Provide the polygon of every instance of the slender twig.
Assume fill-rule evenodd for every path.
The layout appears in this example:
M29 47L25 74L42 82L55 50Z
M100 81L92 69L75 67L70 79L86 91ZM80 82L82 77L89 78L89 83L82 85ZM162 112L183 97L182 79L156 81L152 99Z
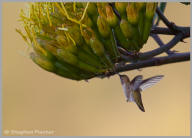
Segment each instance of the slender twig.
M152 37L157 43L161 48L164 44L163 42L157 34L153 34L151 35ZM169 50L165 52L169 55L172 54L176 53L174 52Z
M167 56L152 58L147 60L135 62L136 63L127 64L123 66L119 66L116 70L116 72L110 72L107 74L105 74L97 77L105 78L103 77L108 77L114 75L118 72L130 71L131 70L144 68L149 67L158 66L172 63L188 61L190 60L190 52L185 52L187 53L180 53L174 54Z
M177 35L170 41L170 42L165 45L164 45L161 47L154 50L148 52L142 53L138 56L140 60L141 59L147 59L155 56L167 51L173 47L183 38L183 34L181 33Z
M171 35L176 35L176 34L172 32L169 28L159 27L152 27L151 32L151 34L156 34ZM179 26L177 28L179 29L177 30L181 30L179 31L184 33L183 39L186 38L190 37L190 27L183 27Z
M113 11L118 18L120 20L121 20L121 16L120 15L115 7L114 3L110 3L111 8L112 6Z
M155 26L151 28L151 30L150 34L157 34L170 35L175 35L172 31L171 32L169 28L161 27L157 27Z
M156 12L157 13L159 17L164 23L173 33L177 33L177 30L175 25L171 22L169 22L169 21L164 15L161 10L157 7Z
M164 45L159 48L143 53L138 53L137 57L137 60L140 60L142 59L143 60L151 58L160 54L167 51L172 48L183 38L183 35L184 34L180 33L174 37L171 41ZM126 60L128 62L133 61L131 60L136 60L136 59L135 59L132 57L128 55L126 56L128 56Z
M190 5L190 2L179 2L186 5Z
M167 3L168 2L160 2L160 7L159 8L162 12L163 13L164 13ZM158 17L156 22L155 25L156 26L158 26L160 21L160 18Z

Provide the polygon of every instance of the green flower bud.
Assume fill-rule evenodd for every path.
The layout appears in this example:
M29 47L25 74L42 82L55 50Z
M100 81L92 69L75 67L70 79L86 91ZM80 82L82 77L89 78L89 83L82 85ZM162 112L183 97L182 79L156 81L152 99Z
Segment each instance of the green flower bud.
M92 21L86 13L84 20L83 19L83 24L87 25L89 27L93 27L93 22Z
M140 41L140 45L143 45L143 41L142 37L144 29L145 19L145 15L144 14L140 14L139 22L138 25L138 29L140 37L139 39Z
M33 49L35 53L46 58L50 60L53 58L51 54L47 51L38 43L37 38L36 41L32 43Z
M60 46L59 48L65 49L67 51L72 53L76 53L77 52L77 48L76 45L72 42L73 41L69 39L71 38L67 38L63 35L58 35L57 34L56 39Z
M59 44L64 47L65 45L69 45L68 44L67 38L63 35L57 35L55 39L57 40L58 44Z
M71 65L63 61L58 60L54 62L55 69L55 73L61 76L66 77L71 79L80 80L90 78L90 76L94 75L93 74L89 72L83 70L78 67Z
M78 54L77 57L82 61L88 64L97 68L102 68L103 66L100 61L99 59L92 55L87 54L85 51L79 49L78 53L76 54Z
M120 45L120 46L129 51L138 51L138 45L136 44L136 40L132 39L134 40L130 39L127 39L124 35L120 27L118 25L115 29L115 33L117 37L118 42Z
M127 21L128 20L122 19L120 23L120 27L122 32L126 38L131 39L134 37L135 33L135 28Z
M87 45L90 45L90 40L93 35L94 37L94 32L91 28L87 27L86 28L82 28L82 29L81 33Z
M96 38L92 37L90 40L91 47L94 52L98 57L99 55L99 57L104 63L110 67L112 67L113 66L111 61L108 56L109 55L106 55L103 44Z
M148 39L152 25L153 16L154 16L157 5L157 3L152 3L150 2L146 4L146 11L145 18L146 16L144 23L143 38L143 42L146 43Z
M149 18L153 18L157 5L157 3L152 2L148 2L146 5L146 17Z
M53 55L57 55L57 47L56 47L52 45L56 42L53 40L49 40L37 39L37 41L41 47L45 49L47 52L47 53L51 53Z
M76 2L77 9L78 8L85 8L86 7L86 3L82 2Z
M49 60L45 57L38 55L34 53L31 53L30 56L33 61L42 68L48 71L53 72L54 70L54 66L50 60Z
M87 10L88 15L93 16L98 15L97 7L96 3L90 2L92 3L89 3Z
M98 29L101 35L106 38L110 36L111 32L111 29L107 22L105 18L101 16L98 16L97 23Z
M84 41L80 31L80 29L79 25L74 25L72 26L66 28L68 28L68 32L69 32L71 38L75 41L76 45L83 45Z
M115 2L115 7L120 14L122 16L126 16L126 8L128 3L126 2Z
M106 7L107 20L108 24L112 27L116 27L114 26L118 25L118 19L114 12L113 11L112 7L110 5L106 5L105 9Z
M128 21L132 24L137 24L139 19L139 13L135 6L135 3L128 3L126 10L127 12L127 17Z
M146 43L148 39L150 32L151 27L152 25L152 21L151 20L149 21L150 20L145 20L143 34L143 42Z
M145 8L146 3L144 2L137 2L136 1L135 6L138 12L139 11L140 11Z
M127 41L126 37L124 35L121 30L120 26L117 26L115 29L115 35L120 46L126 49L127 49L128 44Z
M111 60L113 61L117 61L118 57L119 59L119 54L114 38L112 34L109 39L105 39L103 43L104 43L105 50L106 50L109 55Z
M74 65L76 65L78 61L77 57L71 53L65 50L61 49L57 49L57 54L59 58L68 63Z
M58 54L59 58L68 63L77 67L81 69L89 72L96 73L100 72L101 70L98 69L92 66L87 64L84 62L79 60L78 57L77 57L74 55L73 54L61 49L58 49L57 52L57 56Z
M90 39L90 44L92 49L96 55L101 56L105 54L104 51L104 47L102 43L97 39L93 37Z
M74 80L78 80L85 79L83 78L79 75L78 76L76 72L73 72L73 67L69 66L71 67L68 66L68 68L65 63L63 66L63 64L57 61L54 63L55 67L55 73L63 77L64 77Z

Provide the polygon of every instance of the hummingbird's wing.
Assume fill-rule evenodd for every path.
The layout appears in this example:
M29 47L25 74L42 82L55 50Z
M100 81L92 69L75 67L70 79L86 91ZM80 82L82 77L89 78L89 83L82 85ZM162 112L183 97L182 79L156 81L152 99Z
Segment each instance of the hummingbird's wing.
M143 107L142 99L140 91L134 91L133 93L133 97L135 102L141 111L145 112L144 105Z
M127 100L128 101L130 101L131 87L130 81L127 75L119 75L121 82L121 83L123 87L124 93Z
M152 86L158 82L163 78L163 75L158 75L160 76L155 76L142 81L139 86L138 88L142 91L146 89L147 88L148 88Z
M131 82L132 88L134 92L139 86L142 81L143 77L142 75L139 75L135 77Z

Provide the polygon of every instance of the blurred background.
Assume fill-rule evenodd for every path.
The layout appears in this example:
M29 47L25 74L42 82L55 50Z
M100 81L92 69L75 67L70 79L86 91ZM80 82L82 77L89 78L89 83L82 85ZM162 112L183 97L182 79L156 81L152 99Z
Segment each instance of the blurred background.
M26 50L27 45L18 33L16 33L15 28L20 28L18 20L20 9L26 6L26 2L4 2L2 8L3 17L2 22L3 23L2 30L3 41L2 54L2 89L3 121L2 132L13 130L51 130L55 132L50 135L65 136L153 136L190 136L190 62L176 63L157 67L145 68L140 71L136 70L122 73L128 75L131 79L137 75L142 75L146 78L161 74L166 76L160 82L142 93L143 101L146 112L141 112L135 104L126 102L121 84L118 76L116 75L107 79L102 79L94 78L88 82L82 81L74 81L60 77L45 71L32 62L28 57L28 53ZM174 22L178 25L186 26L190 26L190 7L179 3L174 3L170 2L167 6L165 13L169 20ZM190 39L185 39L185 43L179 43L174 49L180 52L190 51ZM146 51L158 47L151 37L141 51ZM173 36L160 36L166 44ZM9 133L3 133L3 135L12 135ZM164 26L161 22L160 26Z

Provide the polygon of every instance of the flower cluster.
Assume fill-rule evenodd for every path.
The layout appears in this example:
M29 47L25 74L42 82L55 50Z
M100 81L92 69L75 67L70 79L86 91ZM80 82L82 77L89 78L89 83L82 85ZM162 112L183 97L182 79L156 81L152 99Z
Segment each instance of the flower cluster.
M156 9L157 3L131 2L117 2L112 5L109 3L103 3L99 2L95 3L86 2L34 2L29 4L28 8L20 11L20 20L22 23L25 33L18 29L16 30L33 49L33 51L30 56L34 62L44 69L64 77L75 80L85 80L97 75L105 73L109 71L114 71L114 64L117 63L120 56L117 45L131 52L134 51L136 52L140 50L148 38L152 24L153 17Z

